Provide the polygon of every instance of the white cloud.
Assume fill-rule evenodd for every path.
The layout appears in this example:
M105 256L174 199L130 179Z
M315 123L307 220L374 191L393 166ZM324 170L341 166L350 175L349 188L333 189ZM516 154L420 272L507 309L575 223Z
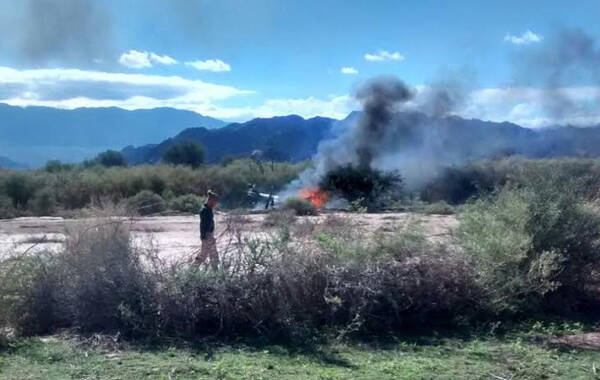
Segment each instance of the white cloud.
M458 112L461 116L499 122L508 121L531 128L556 125L564 125L589 126L600 122L600 113L597 106L600 102L600 87L583 86L581 87L567 87L552 89L543 89L527 87L489 88L476 90L469 94L464 106ZM561 100L568 104L568 108L563 108L564 113L558 112L557 102Z
M507 33L504 38L504 41L519 45L524 45L541 42L544 37L529 30L526 31L519 36Z
M359 72L358 70L353 67L342 67L340 70L341 73L344 74L349 75L358 74Z
M374 54L369 53L365 54L364 57L367 61L387 61L391 60L396 61L402 61L406 58L398 52L397 51L392 53L388 51L385 50L381 50L377 52L379 53L372 53Z
M165 65L172 65L177 63L176 60L166 55L162 55L162 56L152 52L143 51L129 50L121 55L119 59L119 63L129 68L139 69L144 68L152 67L153 63Z
M169 56L165 55L160 56L160 55L154 53L150 53L150 60L156 63L164 65L173 65L178 63L176 60Z
M70 109L81 107L118 107L126 109L145 109L159 107L170 107L190 110L205 114L217 115L220 108L214 104L216 102L238 96L253 94L254 92L233 87L182 78L177 76L167 76L136 74L114 73L73 69L55 69L19 70L7 67L0 67L0 102L20 106L36 105Z
M242 121L257 117L268 117L292 114L297 114L303 117L325 116L340 119L345 118L351 111L360 109L360 105L351 95L333 95L328 97L282 98L267 99L257 103L258 99L242 97L255 92L232 87L174 76L168 76L106 72L72 69L55 69L21 70L0 66L0 102L18 106L45 106L70 109L81 107L118 107L126 109L145 109L159 107L168 107L190 110L225 120ZM537 127L560 124L587 126L600 123L600 86L574 86L549 90L529 87L484 88L465 94L464 100L454 113L460 116L500 122L508 121L529 127ZM416 86L417 96L408 106L419 107L419 102L427 96L428 87ZM548 109L563 99L568 106L563 115L552 114ZM247 105L241 106L223 106L219 102L240 97Z
M203 61L199 61L201 60L195 61L185 62L186 65L196 68L198 70L204 70L216 72L226 72L231 71L230 65L218 59L210 59Z

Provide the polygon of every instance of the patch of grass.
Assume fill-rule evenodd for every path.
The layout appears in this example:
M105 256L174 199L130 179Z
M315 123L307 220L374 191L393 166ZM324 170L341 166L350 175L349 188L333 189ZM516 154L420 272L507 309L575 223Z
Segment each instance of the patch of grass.
M592 365L599 360L596 352L577 350L559 350L530 342L525 336L516 335L509 338L480 338L468 340L442 337L419 342L412 340L395 339L392 344L338 344L300 351L292 347L274 345L257 347L253 346L206 346L202 349L193 349L177 346L162 346L158 348L133 348L120 351L112 351L81 345L56 337L23 339L13 344L11 349L0 352L0 377L4 379L36 379L53 380L73 378L80 379L300 379L489 379L497 378L526 379L596 379Z

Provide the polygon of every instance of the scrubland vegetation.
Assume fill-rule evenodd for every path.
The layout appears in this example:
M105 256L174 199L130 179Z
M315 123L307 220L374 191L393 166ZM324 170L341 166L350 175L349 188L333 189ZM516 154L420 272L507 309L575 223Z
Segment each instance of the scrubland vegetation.
M175 166L163 165L130 167L94 165L90 167L67 165L52 161L43 169L32 171L16 171L0 170L0 218L33 215L72 215L75 211L108 203L118 204L122 203L131 205L133 210L145 214L168 211L185 212L196 212L201 199L209 188L217 191L220 195L221 205L226 208L235 208L246 204L248 183L257 183L269 190L279 190L297 176L307 164L293 164L277 163L260 165L251 160L233 160L224 165L199 166L196 170L188 166ZM156 208L143 207L150 204L156 205ZM140 203L142 207L136 207Z
M570 368L574 361L587 359L586 353L565 355L532 341L510 346L496 336L525 321L579 320L594 328L600 308L600 218L596 198L600 183L600 163L593 160L533 160L509 159L472 164L447 171L421 192L421 198L442 211L460 204L459 227L452 242L444 245L429 242L415 225L401 226L392 234L360 237L355 226L337 216L317 225L296 216L302 205L289 205L289 210L276 210L264 221L276 230L261 239L240 238L218 272L192 267L185 263L167 263L132 243L127 223L109 217L90 225L81 222L70 229L64 249L56 254L26 254L5 258L0 265L0 324L19 336L53 333L66 328L81 333L119 334L130 339L180 339L184 341L254 339L264 342L285 342L302 346L325 341L337 344L405 334L416 331L452 331L484 339L486 343L435 343L437 348L413 346L405 351L426 355L438 348L459 361L474 344L490 355L486 344L495 344L506 358L500 369L519 378L593 376L592 364ZM122 193L125 200L143 191L153 198L170 191L185 204L194 204L196 189L243 189L253 173L276 186L292 179L300 166L279 165L277 171L262 174L245 161L236 161L228 167L191 169L164 166L66 171L64 178L93 178L109 190L140 181L144 184L123 192L98 192L99 198ZM56 184L37 188L26 201L14 192L5 193L15 208L32 203L61 183L57 173L3 173L4 189L25 188L14 185L34 181ZM453 374L470 378L489 378L489 373L500 373L487 360ZM369 374L378 378L400 378L413 363L399 361L395 377L383 370ZM365 359L346 345L346 356L360 362ZM434 374L435 368L413 370L415 377ZM243 223L232 215L231 228L243 229ZM164 185L153 189L151 177ZM452 366L441 360L439 367Z

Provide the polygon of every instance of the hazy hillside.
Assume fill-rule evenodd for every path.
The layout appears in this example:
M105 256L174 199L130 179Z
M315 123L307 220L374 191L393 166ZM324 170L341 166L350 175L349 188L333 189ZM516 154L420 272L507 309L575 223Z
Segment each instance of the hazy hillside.
M535 158L569 156L585 156L596 157L600 156L600 127L585 128L565 127L534 130L508 122L500 123L456 117L431 118L421 113L403 113L397 115L397 119L412 126L409 132L394 143L408 150L417 146L427 145L433 150L427 157L435 156L449 163L457 163L465 160L516 154ZM245 123L234 123L220 129L190 128L158 144L147 145L138 147L129 146L122 150L130 164L153 163L160 162L163 149L179 141L188 140L198 142L206 148L207 162L216 162L227 156L247 156L257 149L262 150L276 160L295 161L307 159L315 155L319 142L326 136L337 133L357 121L360 116L360 112L353 112L345 119L341 121L325 118L304 119L295 115L265 119L255 119Z
M136 148L131 145L122 150L130 164L153 163L160 161L163 150L167 147L180 141L189 140L197 142L206 148L206 162L216 162L227 156L248 156L255 150L262 150L269 157L281 161L296 161L308 159L315 153L319 142L329 133L334 119L319 117L307 119L294 115L264 119L259 118L243 123L234 123L220 129L190 128L185 130L174 137L166 140L156 145L149 145Z
M68 110L44 107L15 107L0 103L0 152L12 159L32 165L40 165L51 159L56 159L76 161L88 158L99 151L109 148L120 148L129 144L139 145L160 141L176 134L185 128L194 127L214 128L224 126L224 122L192 112L168 108L160 108L130 111L118 108L83 108Z
M0 156L0 168L17 169L21 169L26 168L26 165L19 163L16 162L6 157Z

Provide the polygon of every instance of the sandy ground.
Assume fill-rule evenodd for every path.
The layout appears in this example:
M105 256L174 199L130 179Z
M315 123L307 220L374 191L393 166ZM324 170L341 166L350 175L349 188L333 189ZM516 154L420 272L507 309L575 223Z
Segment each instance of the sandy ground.
M131 223L131 228L134 241L143 246L152 246L161 256L171 258L185 258L195 253L199 248L199 216L176 216L142 217L126 220ZM413 223L421 225L427 237L433 241L446 241L458 223L453 215L423 215L404 213L352 214L339 212L323 213L319 216L299 217L296 223L322 223L331 214L355 228L357 234L366 235L379 231L386 233L392 233ZM9 253L13 254L26 251L59 250L65 239L65 229L78 221L52 217L35 217L0 220L0 255ZM271 231L263 225L266 214L245 214L238 218L238 227L245 236L258 237ZM232 214L217 213L215 217L216 221L216 232L220 251L226 250L233 237L228 228L232 219ZM89 219L84 222L94 223L96 220Z

